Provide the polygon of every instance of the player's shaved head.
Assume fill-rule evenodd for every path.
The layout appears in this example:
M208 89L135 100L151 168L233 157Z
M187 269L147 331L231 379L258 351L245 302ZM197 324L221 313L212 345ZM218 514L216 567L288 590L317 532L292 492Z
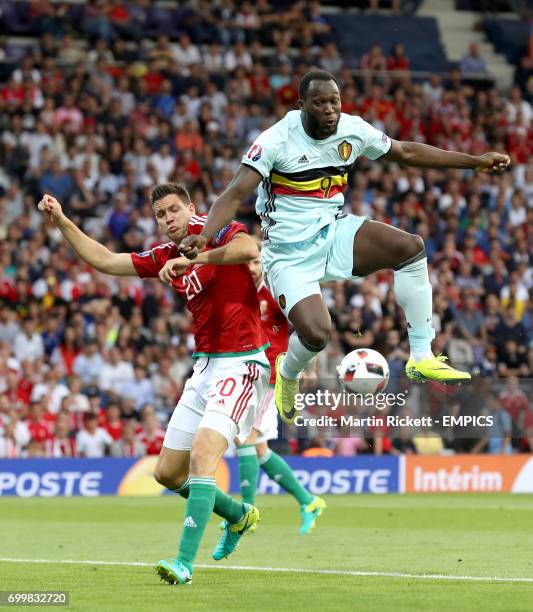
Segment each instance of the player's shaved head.
M305 100L308 91L313 81L333 81L339 88L339 83L334 75L326 71L322 70L314 70L306 73L302 78L299 85L299 97L301 100Z

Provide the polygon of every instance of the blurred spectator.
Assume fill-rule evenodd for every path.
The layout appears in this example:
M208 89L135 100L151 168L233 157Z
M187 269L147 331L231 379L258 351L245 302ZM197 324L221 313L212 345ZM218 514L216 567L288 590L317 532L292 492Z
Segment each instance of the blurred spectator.
M51 162L49 171L47 171L43 174L39 184L39 190L43 193L48 193L63 201L68 201L72 193L74 186L72 177L69 173L61 169L59 158L54 158Z
M14 412L11 416L0 429L0 458L14 458L21 457L23 450L27 445L31 438L27 423L18 419Z
M103 358L98 350L98 346L96 341L90 338L86 340L83 352L78 355L74 360L73 365L73 372L77 374L80 378L83 386L88 387L92 385L96 385L102 368L104 364Z
M98 385L101 390L110 394L116 394L118 389L125 384L133 381L134 377L134 373L132 364L122 359L120 348L114 347L109 350L105 360L100 369L98 379Z
M73 457L77 456L76 439L70 434L69 417L67 413L61 412L57 415L54 427L53 434L47 442L45 446L46 450L46 455L49 457Z
M121 418L121 412L119 404L115 402L109 402L105 412L105 421L104 428L110 435L114 441L118 440L122 434L124 424Z
M488 430L488 452L491 454L510 454L512 451L511 441L513 428L510 415L501 405L497 398L490 394L488 398L487 405L490 411L490 415L493 419L493 424Z
M110 451L111 456L118 457L137 457L145 454L145 449L143 445L136 437L135 429L136 431L135 423L131 421L126 421L124 424L121 437L112 443Z
M97 426L97 415L88 413L85 419L85 427L79 431L76 437L76 445L80 456L88 458L100 458L106 455L113 441L113 439L105 429Z
M159 455L160 452L163 445L164 437L164 432L154 414L148 414L142 418L142 428L137 437L144 447L144 450L147 455Z
M154 404L154 390L152 381L147 376L146 368L137 364L134 369L134 379L131 381L123 383L119 389L121 396L134 400L135 400L136 409L139 410L146 404Z
M10 307L6 304L0 304L0 342L5 342L12 346L20 330L20 325L18 324L15 310Z
M476 73L487 73L487 68L484 59L481 57L478 44L474 42L470 42L468 53L462 58L460 65L461 73L465 75Z
M13 343L13 351L16 358L20 361L28 360L33 361L44 356L44 344L41 336L36 330L36 322L31 318L26 318L22 323L22 328L15 337Z

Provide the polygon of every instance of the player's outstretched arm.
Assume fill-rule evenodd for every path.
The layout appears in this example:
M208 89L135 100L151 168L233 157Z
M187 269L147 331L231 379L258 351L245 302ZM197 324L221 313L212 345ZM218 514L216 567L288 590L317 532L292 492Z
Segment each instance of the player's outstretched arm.
M470 169L481 172L496 173L504 171L510 165L510 159L508 155L495 152L490 152L480 156L475 156L458 152L446 151L426 144L392 140L391 148L381 159L389 160L410 166L434 168L447 168Z
M200 264L221 265L233 265L251 262L259 256L259 251L256 242L248 235L244 233L238 233L224 246L200 253L192 260L186 257L180 257L168 260L159 273L159 278L163 283L172 284L172 279L184 273L186 269L192 265Z
M117 254L110 251L103 245L92 239L83 232L63 213L61 205L57 199L49 195L44 195L37 208L46 214L49 220L53 222L60 231L65 239L80 258L100 272L116 276L137 276L130 254L126 253Z
M179 248L187 258L194 259L219 230L233 220L241 204L258 186L262 178L256 171L242 164L226 189L215 201L212 206L201 234L188 236L184 239Z

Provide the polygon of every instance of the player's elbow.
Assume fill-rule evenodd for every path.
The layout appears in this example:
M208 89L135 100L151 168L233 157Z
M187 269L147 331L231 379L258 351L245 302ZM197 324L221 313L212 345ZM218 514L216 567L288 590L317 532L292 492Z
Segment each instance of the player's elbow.
M399 145L396 156L399 163L409 165L413 160L415 153L412 146L410 142L400 142Z
M99 258L98 260L93 263L93 267L99 272L105 274L113 276L117 276L122 275L121 268L121 264L120 259L118 255L110 252L106 257Z
M259 257L260 253L259 249L255 241L248 235L243 234L235 239L238 245L238 259L244 263L252 261Z
M93 262L92 267L99 272L103 274L111 275L115 275L115 273L112 258L108 260L100 260Z

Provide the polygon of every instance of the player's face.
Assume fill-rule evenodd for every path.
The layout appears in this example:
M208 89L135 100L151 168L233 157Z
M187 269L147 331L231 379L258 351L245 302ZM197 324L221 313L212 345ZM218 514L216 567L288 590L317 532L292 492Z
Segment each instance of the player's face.
M305 99L299 102L302 111L304 115L304 124L310 136L316 139L324 139L336 133L341 111L341 100L339 90L337 84L333 81L329 81L315 80L310 83Z
M154 203L154 211L159 228L165 234L174 242L180 241L185 235L187 231L187 227L191 217L195 211L193 203L184 203L177 194L170 194Z
M257 284L261 281L262 277L262 273L261 258L259 257L248 263L248 265L253 279L256 284Z

